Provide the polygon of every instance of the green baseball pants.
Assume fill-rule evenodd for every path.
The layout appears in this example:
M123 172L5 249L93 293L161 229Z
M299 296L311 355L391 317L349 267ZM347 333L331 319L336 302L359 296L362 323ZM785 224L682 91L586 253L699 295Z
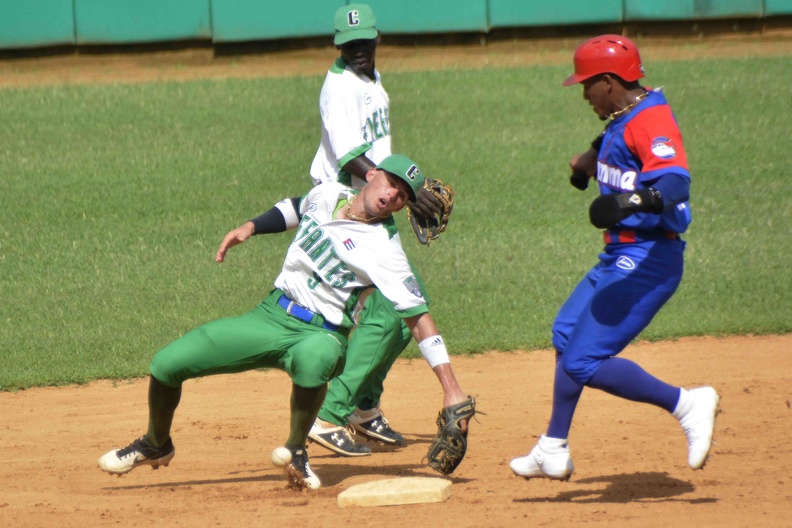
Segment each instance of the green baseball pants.
M295 384L301 387L314 388L327 383L342 371L348 341L345 329L333 332L310 323L303 322L289 315L276 303L282 292L276 289L263 301L251 311L240 316L212 321L191 331L159 351L153 358L150 368L151 375L164 385L177 388L187 379L217 374L235 373L260 368L276 368L287 373Z

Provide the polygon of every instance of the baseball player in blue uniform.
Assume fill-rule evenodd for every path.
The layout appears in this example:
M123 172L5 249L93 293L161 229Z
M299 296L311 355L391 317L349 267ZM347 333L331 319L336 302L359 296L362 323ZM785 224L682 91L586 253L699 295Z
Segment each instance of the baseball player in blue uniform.
M643 87L638 81L644 74L638 49L629 39L618 35L604 35L588 40L577 48L574 55L575 72L562 85L582 84L584 98L602 120L610 121L590 149L572 158L572 185L585 190L591 177L595 177L601 194L592 203L589 210L590 222L603 231L605 246L597 264L584 277L561 308L552 327L556 359L552 413L547 430L528 455L511 460L510 467L515 474L528 479L538 477L568 480L574 471L568 439L574 412L584 387L592 387L629 400L653 404L671 413L680 423L688 441L688 465L693 469L702 469L710 451L719 396L711 386L687 390L661 381L633 362L616 356L645 328L675 291L682 278L685 243L680 237L691 221L689 198L690 176L680 130L663 94Z

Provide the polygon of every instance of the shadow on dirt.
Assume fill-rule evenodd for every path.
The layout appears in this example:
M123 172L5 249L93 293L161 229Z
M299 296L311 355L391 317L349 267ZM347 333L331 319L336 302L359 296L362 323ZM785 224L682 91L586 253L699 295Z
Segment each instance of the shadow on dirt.
M473 479L458 478L436 474L427 474L427 466L423 464L401 464L376 466L336 465L326 465L311 463L322 482L322 487L326 488L337 485L350 478L361 475L378 475L384 478L415 477L430 477L443 478L455 484L468 483ZM268 467L260 469L253 469L229 473L230 477L213 479L176 481L172 480L166 482L126 485L103 486L104 491L121 491L151 488L189 488L195 486L234 484L261 482L285 482L285 477L281 469Z
M718 498L697 498L685 499L680 497L696 490L692 483L671 477L665 472L639 472L630 474L623 474L595 477L571 481L568 485L575 485L577 489L562 492L554 496L536 497L513 500L517 503L566 502L585 504L592 503L616 503L621 504L635 502L686 502L692 504L713 503L718 502Z
M151 488L172 488L211 485L230 484L236 484L250 482L285 481L285 477L280 470L275 473L273 469L273 474L257 476L226 478L198 480L180 481L173 481L130 485L106 486L102 489L107 491L122 490L129 490Z

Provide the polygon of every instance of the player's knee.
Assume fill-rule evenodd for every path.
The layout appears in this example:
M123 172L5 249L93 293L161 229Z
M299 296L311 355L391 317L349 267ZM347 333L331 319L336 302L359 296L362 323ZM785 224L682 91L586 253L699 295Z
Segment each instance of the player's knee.
M188 377L188 370L184 368L180 368L176 361L174 361L174 356L166 353L164 349L155 355L150 364L149 371L151 375L158 381L164 385L175 388L180 386Z
M311 350L307 348L293 352L291 365L292 369L292 381L296 384L303 387L316 387L324 384L340 374L343 369L344 362L343 354L335 348L325 347Z
M582 385L586 385L596 370L596 365L594 361L586 358L575 358L567 354L561 356L561 365L565 373L575 382Z
M553 324L552 331L552 342L553 346L558 353L562 354L566 349L569 339L569 333L566 325L562 325L557 322Z
M198 358L211 340L206 334L206 324L173 341L157 352L151 361L149 369L152 376L165 385L172 387L178 387L186 380L201 376L202 372Z
M556 365L558 365L562 364L563 358L563 352L560 350L556 348L555 353L555 357Z
M565 349L566 351L566 347L567 341L566 336L560 336L553 332L552 343L553 346L556 351L557 355L562 354Z

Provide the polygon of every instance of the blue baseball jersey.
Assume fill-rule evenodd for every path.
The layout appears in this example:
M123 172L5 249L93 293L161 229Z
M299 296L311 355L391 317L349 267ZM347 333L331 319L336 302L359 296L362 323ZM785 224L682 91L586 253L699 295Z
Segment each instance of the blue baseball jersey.
M563 369L577 384L587 384L602 362L618 354L644 329L677 289L682 277L685 242L677 237L634 236L632 241L606 237L606 245L597 263L581 281L561 308L553 324L553 345L562 356ZM605 130L598 156L597 177L601 194L632 192L650 187L665 175L677 175L689 181L687 161L678 125L662 93L651 92L628 113L610 122ZM676 233L685 232L690 222L690 207L686 201L669 207L660 214L638 213L629 216L614 227L613 231L654 232L670 231Z
M629 113L614 120L606 127L597 162L597 180L602 194L631 192L649 187L663 175L674 174L690 180L686 154L677 122L663 94L657 91L650 91L647 96ZM686 230L691 220L690 204L686 201L664 211L663 214L637 213L621 221L614 229L650 230L663 230L681 233Z

